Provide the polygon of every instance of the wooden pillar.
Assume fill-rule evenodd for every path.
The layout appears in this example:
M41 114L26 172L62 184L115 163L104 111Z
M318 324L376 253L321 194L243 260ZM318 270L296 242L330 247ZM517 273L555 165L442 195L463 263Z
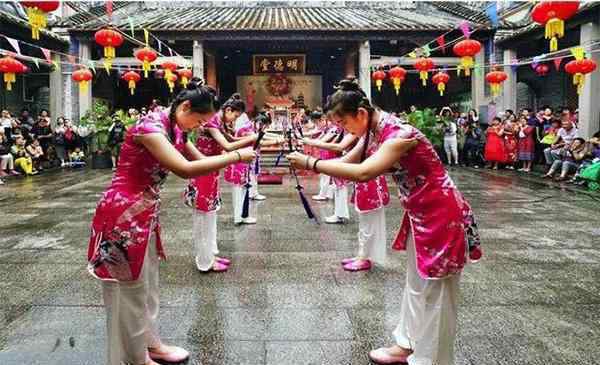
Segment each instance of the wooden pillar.
M515 50L509 49L505 49L503 52L504 71L508 76L502 87L502 106L503 110L510 109L516 112L517 100L517 72L510 64L517 58L517 54Z
M359 47L358 53L359 57L359 84L368 97L371 98L371 88L370 65L370 57L371 59L370 44L368 40L366 41L360 42Z
M87 111L91 108L92 104L92 81L88 86L87 91L83 92L79 91L79 99L78 97L79 105L79 118L83 117ZM91 60L91 46L89 41L82 41L79 45L79 55L80 59Z
M206 55L207 64L206 67L206 81L207 85L211 86L218 90L217 80L216 63L216 56L207 52Z
M200 41L193 41L193 57L192 61L193 63L193 77L199 77L205 80L204 60L204 56L203 43Z
M54 122L60 115L61 117L64 113L63 104L63 100L65 97L63 89L63 80L62 73L61 60L60 55L56 54L52 54L52 59L59 66L52 69L49 76L49 86L50 90L49 97L50 98L49 102L50 114Z
M599 100L600 94L600 77L599 70L585 76L585 82L578 101L579 114L578 117L579 123L578 127L579 131L579 136L583 138L588 139L600 129L600 104ZM600 18L599 20L581 25L580 32L580 44L584 45L600 39ZM587 53L587 57L591 58L600 64L600 53Z
M354 78L356 78L356 68L357 58L358 52L355 50L351 50L346 53L345 66L345 70L344 77L349 78L349 77Z

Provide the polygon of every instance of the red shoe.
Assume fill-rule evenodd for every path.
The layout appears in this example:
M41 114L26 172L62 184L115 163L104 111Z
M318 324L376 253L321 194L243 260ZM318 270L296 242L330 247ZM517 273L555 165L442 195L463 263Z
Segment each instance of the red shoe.
M190 356L189 352L182 348L175 346L167 346L163 345L162 349L169 351L163 353L153 352L153 349L149 348L148 351L150 357L153 361L155 360L163 362L174 363L180 363L188 359Z
M231 264L231 260L226 258L215 256L215 261L224 265L230 266Z
M358 271L363 271L370 270L372 266L372 264L370 260L355 260L357 261L352 261L352 262L343 266L344 270L353 272Z
M370 360L377 364L384 365L402 364L406 364L408 355L395 356L390 354L389 353L386 348L378 348L380 349L372 350L368 355Z

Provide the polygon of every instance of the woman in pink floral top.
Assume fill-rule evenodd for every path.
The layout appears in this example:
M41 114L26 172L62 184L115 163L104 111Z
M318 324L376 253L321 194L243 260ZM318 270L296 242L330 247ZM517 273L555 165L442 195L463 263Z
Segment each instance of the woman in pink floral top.
M325 161L297 153L290 154L288 158L294 167L302 169L311 168L315 171L356 181L367 181L391 170L398 185L404 209L404 218L393 248L407 251L408 257L406 286L404 291L399 324L394 332L396 345L371 351L368 356L377 364L393 364L397 363L453 365L453 358L460 274L468 258L475 261L481 257L478 233L470 207L444 168L432 145L420 131L396 118L373 108L363 91L353 81L345 80L340 83L338 91L332 95L329 106L345 129L358 136L364 136L354 149L339 160Z
M254 151L246 150L205 159L190 143L186 143L185 132L197 128L213 115L216 102L214 90L200 85L198 80L192 80L186 89L181 92L168 110L149 114L128 130L122 148L118 166L112 181L100 200L93 219L88 251L88 269L91 274L102 281L105 307L107 312L108 346L108 363L112 365L129 364L156 364L153 360L177 362L189 358L189 353L180 347L163 345L158 334L158 261L165 258L160 235L159 213L161 185L170 171L183 178L202 175L240 161L248 161L254 158Z

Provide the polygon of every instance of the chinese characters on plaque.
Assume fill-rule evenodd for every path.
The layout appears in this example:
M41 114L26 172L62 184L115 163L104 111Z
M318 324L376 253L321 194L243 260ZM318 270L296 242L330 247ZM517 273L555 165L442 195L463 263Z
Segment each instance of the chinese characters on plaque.
M253 70L255 75L280 73L293 74L305 74L305 55L301 54L287 54L285 55L253 55Z

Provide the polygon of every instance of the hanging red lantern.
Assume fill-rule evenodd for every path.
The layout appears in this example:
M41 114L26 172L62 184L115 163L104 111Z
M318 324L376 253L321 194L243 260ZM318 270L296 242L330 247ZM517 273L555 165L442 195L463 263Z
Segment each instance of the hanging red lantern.
M147 78L151 67L152 62L154 62L157 58L157 53L152 49L148 47L143 47L145 48L137 49L134 53L134 57L139 60L142 64L142 68L144 72L144 77Z
M186 88L189 81L193 76L193 74L191 70L187 68L185 68L177 70L177 73L181 79L181 85L185 88Z
M546 76L550 69L548 65L541 63L543 64L539 64L535 67L535 71L538 76Z
M123 36L119 32L114 29L110 28L106 28L100 30L95 33L95 42L104 47L104 65L108 73L109 71L113 60L116 56L115 48L121 46L123 43Z
M591 59L584 58L579 60L573 60L567 63L564 68L566 72L573 75L573 84L577 86L577 93L580 94L583 88L585 79L585 75L594 71L598 67L595 61Z
M92 80L93 76L92 72L88 69L86 68L82 68L73 72L72 76L72 80L73 80L79 83L79 87L80 93L85 93L87 90L89 81Z
M124 73L122 77L122 79L128 82L128 88L130 89L131 95L134 95L134 90L135 92L136 85L141 79L141 78L140 74L134 71L129 71L125 73Z
M486 74L485 78L488 83L490 83L491 89L492 94L494 97L499 95L502 83L507 79L508 75L503 71L493 71Z
M461 70L465 70L465 75L470 77L470 71L474 66L474 61L473 57L480 52L482 47L481 43L475 40L471 39L465 39L455 44L453 48L453 52L457 55L461 57L460 64L457 69L459 77Z
M562 38L564 35L564 21L570 18L576 14L579 8L579 1L542 1L533 8L531 15L532 20L544 26L545 26L545 38L550 40L550 51L556 51L558 48L558 38Z
M171 77L177 69L178 67L177 63L170 61L166 61L161 64L161 68L165 71L165 78L167 81L171 79Z
M40 29L45 29L47 25L47 14L58 9L59 5L59 1L20 1L21 4L26 10L28 21L31 27L32 33L32 38L38 40L39 36Z
M165 75L165 79L167 82L167 84L171 93L173 93L175 86L176 81L178 80L178 76L176 74L172 73L168 76Z
M394 66L389 72L389 76L392 81L397 96L399 93L399 89L400 91L401 84L405 79L405 78L407 71L403 68L399 66Z
M431 58L427 58L423 57L416 60L415 65L414 64L415 69L419 70L419 74L420 78L422 81L423 86L426 86L428 75L428 71L434 68L435 64Z
M437 72L432 78L432 82L437 85L437 88L440 93L440 96L443 96L446 86L450 79L450 75L444 72Z
M373 71L372 78L375 82L375 84L379 92L381 92L381 88L383 83L383 79L384 81L386 77L386 73L382 70L378 70L374 72Z
M6 84L6 90L11 92L12 88L12 84L16 81L16 74L24 73L29 69L19 61L12 57L7 56L0 59L0 72L4 74L3 79Z

